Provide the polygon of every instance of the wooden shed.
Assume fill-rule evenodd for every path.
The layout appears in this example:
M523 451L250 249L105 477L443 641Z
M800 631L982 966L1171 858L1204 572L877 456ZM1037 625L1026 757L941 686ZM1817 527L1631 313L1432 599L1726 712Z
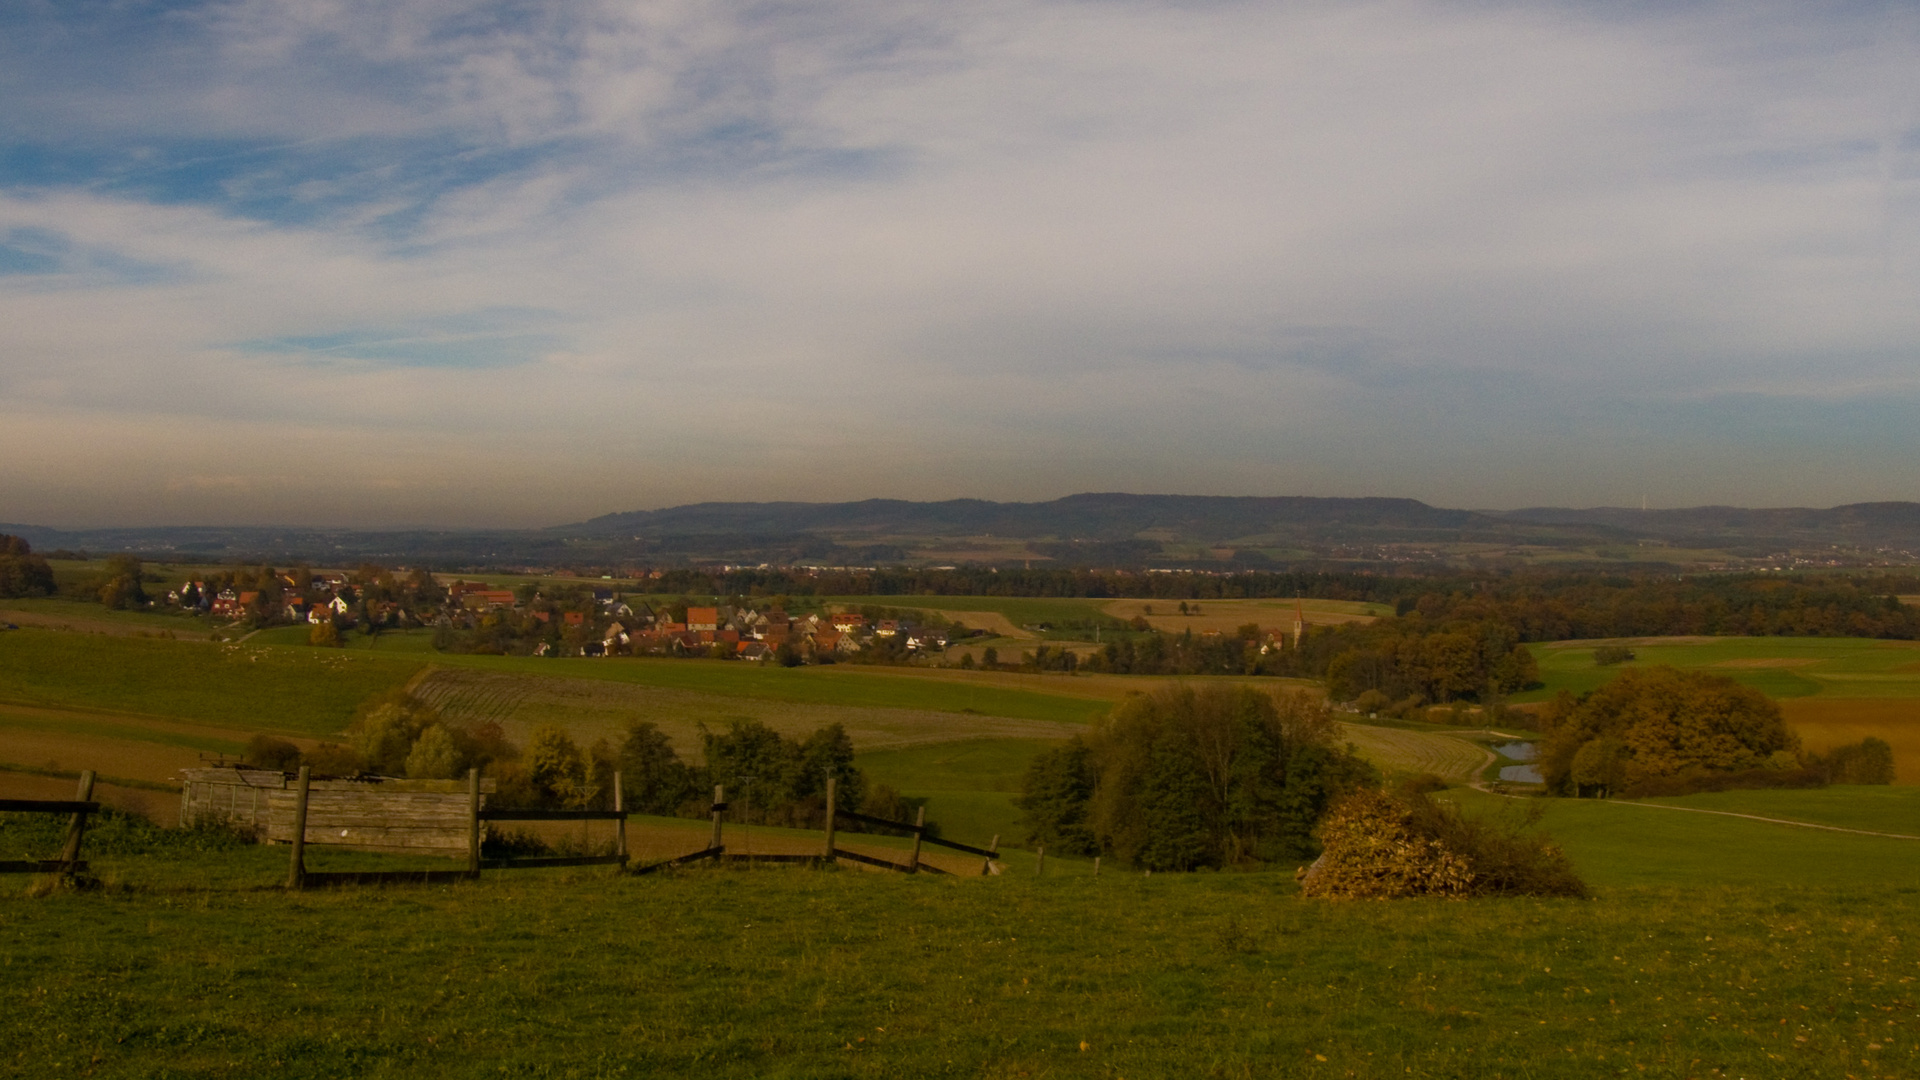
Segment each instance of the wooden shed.
M369 776L310 780L305 843L379 852L466 856L472 810L465 780L415 780ZM253 830L268 843L291 843L296 802L295 777L280 772L230 768L184 770L182 824L223 819ZM481 808L496 785L492 780L482 780Z

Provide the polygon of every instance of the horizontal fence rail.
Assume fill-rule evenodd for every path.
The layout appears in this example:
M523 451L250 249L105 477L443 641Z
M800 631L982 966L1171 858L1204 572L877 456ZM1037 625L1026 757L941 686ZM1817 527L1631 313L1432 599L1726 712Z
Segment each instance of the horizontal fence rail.
M0 873L49 873L69 876L89 870L88 864L80 858L88 816L100 812L100 804L91 798L95 777L94 771L88 770L81 773L75 800L36 800L0 799L0 811L20 813L70 814L69 826L59 858L51 860L14 860L0 861Z
M30 813L37 812L57 814L90 814L99 812L102 804L92 801L66 800L36 800L0 799L0 811Z
M688 864L710 858L719 859L725 855L725 847L715 846L695 852L635 868L628 872L637 875L648 874L659 870Z
M0 860L0 873L79 873L88 871L90 865L84 860L69 861L57 859L50 860Z

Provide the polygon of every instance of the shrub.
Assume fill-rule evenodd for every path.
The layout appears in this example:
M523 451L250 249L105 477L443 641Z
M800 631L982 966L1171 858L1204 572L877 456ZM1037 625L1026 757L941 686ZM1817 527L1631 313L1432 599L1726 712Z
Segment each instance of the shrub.
M448 779L462 774L461 759L453 738L443 726L435 725L425 729L415 742L405 761L406 776L417 779Z
M243 753L242 763L259 768L286 772L297 768L301 761L302 755L297 745L287 740L258 732L250 738Z
M1809 755L1809 767L1823 776L1827 783L1857 785L1887 785L1893 782L1895 773L1892 747L1886 742L1870 735L1859 743L1836 747L1824 755Z
M365 763L359 754L350 747L329 743L322 743L304 755L305 763L310 767L311 773L317 776L355 776L365 771Z
M1447 849L1437 838L1421 834L1408 802L1372 788L1351 794L1330 812L1321 827L1322 854L1301 876L1302 892L1307 896L1349 899L1387 899L1411 896L1466 897L1473 880L1472 869L1460 855Z
M1540 807L1527 814L1473 819L1418 792L1389 793L1370 789L1352 793L1329 813L1320 831L1324 850L1319 860L1301 872L1302 892L1310 896L1347 899L1385 899L1415 896L1524 896L1584 897L1587 891L1563 853L1535 828Z
M1599 666L1612 666L1631 661L1636 658L1635 653L1629 648L1619 645L1600 646L1594 650L1595 663Z
M1827 783L1826 776L1814 769L1757 768L1732 772L1716 772L1698 771L1661 777L1651 777L1638 780L1618 793L1629 798L1668 797L1733 790L1819 788Z

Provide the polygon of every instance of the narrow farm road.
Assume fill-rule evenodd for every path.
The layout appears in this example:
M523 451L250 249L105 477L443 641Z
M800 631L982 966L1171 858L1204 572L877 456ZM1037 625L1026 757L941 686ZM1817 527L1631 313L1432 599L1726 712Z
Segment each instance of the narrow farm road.
M1856 829L1742 813L1637 801L1604 799L1612 805L1629 806L1725 816L1778 824L1850 834L1913 840L1920 840L1920 835L1890 833Z

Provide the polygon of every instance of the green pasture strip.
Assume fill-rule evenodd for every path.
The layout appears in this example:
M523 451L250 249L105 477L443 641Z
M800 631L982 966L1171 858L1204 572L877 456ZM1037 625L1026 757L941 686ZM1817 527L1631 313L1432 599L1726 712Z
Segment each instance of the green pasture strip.
M86 736L185 748L209 753L238 754L244 749L244 741L182 733L118 718L111 719L82 712L65 712L56 717L24 713L10 709L0 701L0 731L26 731Z
M943 837L984 847L992 837L998 836L1003 864L1014 874L1030 873L1034 862L1032 853L1016 847L1024 842L1025 830L1021 823L1022 813L1014 802L1015 794L1006 792L967 790L933 790L923 789L912 793L926 799L927 820L940 824ZM1049 857L1047 870L1054 873L1087 873L1085 860L1077 861L1070 871L1062 860Z
M117 610L92 602L55 598L14 598L0 601L0 622L6 622L9 610L51 618L65 618L123 625L132 628L174 632L183 637L196 637L204 641L209 634L222 631L225 624L177 611Z
M1909 887L1920 891L1920 842L1854 835L1598 800L1554 799L1505 799L1469 789L1455 789L1444 795L1473 814L1522 814L1536 808L1543 812L1538 824L1564 849L1583 879L1600 888L1655 886L1690 887L1709 883L1750 888L1791 887Z
M1089 620L1108 618L1099 610L1112 600L1088 598L1036 598L1022 597L897 595L893 596L838 596L822 598L824 602L838 606L854 607L871 606L901 609L921 609L945 612L968 611L997 612L1020 627L1045 622Z
M818 704L979 713L983 715L1084 724L1107 713L1112 706L1108 702L934 679L888 674L884 669L845 665L792 668L715 660L542 658L433 654L433 664L581 679L593 679L735 697Z
M857 755L856 763L873 781L887 783L910 795L932 790L955 791L1017 792L1030 761L1050 744L1043 740L1019 739L975 739L902 749L878 751Z
M497 873L478 883L285 894L274 890L210 890L193 878L162 887L0 900L0 1042L15 1076L558 1076L993 1077L1467 1077L1910 1076L1920 1069L1911 982L1920 961L1920 895L1890 887L1624 889L1594 901L1327 903L1300 899L1287 873L962 879L835 871L708 868L634 879L595 869ZM268 849L249 871L266 876L278 861Z
M1603 668L1594 662L1594 650L1601 642L1531 644L1544 687L1514 696L1518 702L1545 700L1563 689L1579 694L1598 688L1630 666L1661 664L1725 675L1778 699L1823 694L1838 697L1920 697L1920 643L1866 639L1765 637L1733 637L1708 640L1674 639L1632 644L1636 660ZM1783 666L1741 666L1779 661Z
M0 700L73 706L180 718L243 731L265 730L328 737L342 731L358 704L371 694L403 684L421 667L417 660L305 648L295 649L23 630L0 635Z
M1734 791L1645 800L1649 802L1688 808L1746 814L1846 828L1920 836L1920 786L1836 786L1823 789Z
M415 655L433 655L433 630L417 629L385 631L377 635L367 635L354 628L343 632L340 651L357 652L401 653ZM264 629L247 636L246 644L253 645L308 646L312 627L308 623Z
M862 754L855 761L872 783L887 783L909 796L927 799L928 820L939 823L947 836L982 845L993 835L1000 835L1003 850L1022 841L1021 811L1013 804L1029 762L1049 744L1042 740L1006 739L979 739Z

